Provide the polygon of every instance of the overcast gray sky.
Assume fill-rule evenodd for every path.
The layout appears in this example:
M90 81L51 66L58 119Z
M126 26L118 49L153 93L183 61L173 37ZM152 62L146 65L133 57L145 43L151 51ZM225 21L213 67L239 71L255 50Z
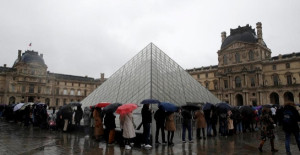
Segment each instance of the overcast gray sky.
M221 32L225 31L230 35L230 28L235 28L249 24L256 29L256 22L262 22L263 38L267 45L272 51L272 56L300 51L300 4L299 0L211 0L25 0L0 0L0 65L6 64L11 68L17 56L18 49L24 50L29 49L29 43L33 43L31 49L43 53L45 62L50 72L99 78L101 73L105 73L105 78L110 76L146 46L152 42L162 50L181 66L185 69L204 66L217 65L217 53L221 45Z

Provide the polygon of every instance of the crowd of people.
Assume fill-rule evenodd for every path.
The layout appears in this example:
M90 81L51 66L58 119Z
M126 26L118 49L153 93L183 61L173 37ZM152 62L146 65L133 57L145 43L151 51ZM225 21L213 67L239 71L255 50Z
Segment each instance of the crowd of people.
M269 139L271 146L271 152L278 152L274 145L274 128L277 126L282 126L285 133L285 144L286 152L290 154L290 138L292 134L294 135L300 152L300 146L299 127L298 123L300 120L299 112L293 102L286 102L284 106L265 106L255 107L247 106L226 108L220 110L218 106L213 105L208 109L188 109L180 108L175 112L171 112L165 111L159 108L154 112L148 104L144 104L141 111L142 123L138 126L134 123L134 119L132 111L125 114L117 115L113 112L105 113L101 107L85 107L83 111L81 106L62 108L55 113L55 108L51 114L47 114L47 106L44 104L36 104L28 106L23 110L17 111L13 111L11 106L0 106L0 117L17 122L22 122L27 127L31 124L39 127L43 129L49 128L65 132L75 129L80 129L83 127L87 139L90 135L92 128L93 132L92 136L96 141L108 143L106 145L114 145L116 142L116 117L119 116L121 137L122 145L127 150L131 150L135 143L136 131L143 127L141 147L147 149L152 149L151 131L152 117L154 117L156 128L154 141L156 145L167 145L171 147L174 145L173 139L176 128L180 123L182 132L181 142L186 144L186 130L188 133L188 142L193 144L192 130L194 126L196 129L196 138L205 140L210 137L221 136L227 137L236 134L242 134L246 132L260 131L261 135L258 150L262 153L264 144ZM52 122L53 128L49 122ZM80 123L83 118L83 123Z

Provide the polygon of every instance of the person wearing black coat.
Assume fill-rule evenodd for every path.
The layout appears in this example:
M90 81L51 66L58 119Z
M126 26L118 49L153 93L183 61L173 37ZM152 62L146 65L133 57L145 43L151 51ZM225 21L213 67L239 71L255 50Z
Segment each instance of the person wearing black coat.
M143 145L142 143L142 147L144 147L148 149L152 148L152 146L150 144L150 129L152 121L152 112L150 108L149 109L149 104L144 104L141 112L142 116L143 131L144 143Z
M75 124L78 128L80 126L80 122L82 118L83 114L83 110L82 110L81 106L77 106L77 108L75 112Z
M165 140L165 135L164 128L165 126L166 112L161 109L159 109L155 112L154 117L155 121L156 119L156 129L155 142L156 144L160 144L158 136L159 136L159 130L161 130L162 139L162 143L164 144L168 144L167 143Z
M104 118L104 122L106 133L110 134L109 135L108 140L108 144L110 145L114 143L115 137L115 130L116 126L115 121L116 116L112 113L107 113Z
M188 138L190 143L193 143L192 139L192 135L191 132L192 128L191 124L192 116L190 112L191 111L183 110L181 113L183 119L182 124L182 142L185 143L186 129L188 130Z
M300 152L300 142L299 129L298 122L300 121L300 117L298 112L295 107L295 104L291 102L287 102L284 107L283 110L282 124L284 132L285 132L285 144L286 152L287 154L291 154L290 149L290 138L291 134L294 134L297 145Z

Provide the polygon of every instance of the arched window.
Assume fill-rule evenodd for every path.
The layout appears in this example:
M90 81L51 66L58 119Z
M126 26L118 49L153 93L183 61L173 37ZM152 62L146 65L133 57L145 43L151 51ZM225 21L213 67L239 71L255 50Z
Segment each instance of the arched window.
M251 49L249 52L249 60L252 61L254 60L254 53Z
M238 53L235 54L236 63L239 63L240 61L240 54Z
M80 96L81 95L81 91L79 90L78 89L77 95Z
M223 57L224 66L225 65L228 63L227 60L227 56L225 54Z
M241 79L238 75L235 79L235 84L236 88L240 88L241 86Z

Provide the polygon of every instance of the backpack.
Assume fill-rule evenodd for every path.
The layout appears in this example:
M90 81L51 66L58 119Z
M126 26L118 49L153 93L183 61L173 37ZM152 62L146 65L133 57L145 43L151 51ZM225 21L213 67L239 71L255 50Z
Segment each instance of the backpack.
M284 109L283 116L283 123L286 125L291 125L293 121L293 113L290 109L286 109L285 111Z

